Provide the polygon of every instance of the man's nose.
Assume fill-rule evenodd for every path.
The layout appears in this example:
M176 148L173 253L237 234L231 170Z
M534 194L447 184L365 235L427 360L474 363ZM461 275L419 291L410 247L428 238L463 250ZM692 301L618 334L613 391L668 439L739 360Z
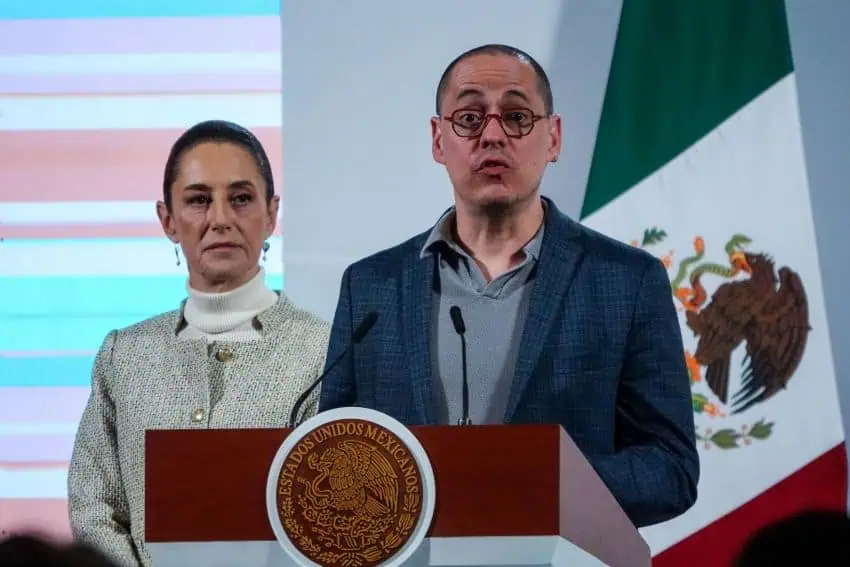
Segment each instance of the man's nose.
M501 123L501 118L494 115L489 115L485 118L486 122L481 134L481 143L486 146L493 145L504 145L507 139L507 137Z

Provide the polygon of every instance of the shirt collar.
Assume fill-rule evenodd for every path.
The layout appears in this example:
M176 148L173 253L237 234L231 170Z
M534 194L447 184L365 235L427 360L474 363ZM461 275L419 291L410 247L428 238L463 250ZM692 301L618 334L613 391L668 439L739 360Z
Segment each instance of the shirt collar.
M468 258L469 256L454 240L452 233L452 227L455 211L454 205L443 213L430 232L420 252L420 259L432 256L440 245L446 246L456 253ZM533 237L523 248L527 256L535 261L539 259L544 234L545 220ZM547 213L547 202L541 198L544 210L544 220Z

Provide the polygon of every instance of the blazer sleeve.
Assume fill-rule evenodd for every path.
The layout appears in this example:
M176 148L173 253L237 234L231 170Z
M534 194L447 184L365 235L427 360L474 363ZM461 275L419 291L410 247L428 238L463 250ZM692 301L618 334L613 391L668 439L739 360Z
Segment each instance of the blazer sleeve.
M355 371L352 356L347 356L345 360L340 360L331 370L331 366L340 357L348 344L353 331L352 316L351 285L351 265L342 274L338 301L330 333L325 369L330 370L322 385L318 411L322 411L354 405L357 399Z
M107 335L96 356L92 376L91 392L78 429L68 471L68 494L70 523L73 535L76 540L92 545L121 565L137 566L141 563L130 533L130 515L120 472L116 426L116 408L109 389L113 386L113 350L117 333L113 331Z
M308 387L314 384L317 379L322 375L327 359L327 347L329 336L329 326L323 321L315 327L314 347L315 353L314 357L310 364L312 370ZM316 415L318 408L319 396L322 389L322 384L320 381L318 387L314 388L305 401L301 409L300 415L296 417L296 424L300 424Z
M644 272L634 308L616 406L615 429L616 453L591 460L598 473L634 524L639 527L666 521L684 513L696 500L699 471L690 383L685 362L681 331L671 295L668 276L661 262L653 258Z

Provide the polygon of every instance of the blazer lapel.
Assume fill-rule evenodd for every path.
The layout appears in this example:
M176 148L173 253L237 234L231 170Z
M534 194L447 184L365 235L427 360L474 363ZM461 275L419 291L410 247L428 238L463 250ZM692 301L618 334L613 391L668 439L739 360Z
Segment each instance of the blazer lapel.
M544 238L536 271L536 277L532 285L530 301L519 349L515 375L511 388L505 415L505 422L510 423L517 410L520 401L540 356L544 342L549 333L554 321L562 309L564 295L569 288L582 255L582 248L579 241L580 232L578 226L559 212L549 200Z
M418 248L415 252L408 254L403 273L401 294L402 312L402 323L405 335L404 342L407 347L410 363L409 372L412 385L415 407L419 412L422 424L434 425L433 401L431 385L431 357L429 340L432 318L432 307L434 263L432 258L419 259Z

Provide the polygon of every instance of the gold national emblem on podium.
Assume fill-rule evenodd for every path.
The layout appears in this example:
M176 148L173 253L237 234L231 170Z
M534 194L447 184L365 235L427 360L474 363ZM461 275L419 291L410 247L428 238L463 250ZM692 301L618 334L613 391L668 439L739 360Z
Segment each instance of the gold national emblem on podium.
M376 423L357 419L342 419L321 425L303 437L285 457L277 481L277 509L284 532L295 547L305 556L320 565L331 567L370 567L387 561L400 551L411 535L422 511L423 501L423 479L416 460L402 440L392 432Z

